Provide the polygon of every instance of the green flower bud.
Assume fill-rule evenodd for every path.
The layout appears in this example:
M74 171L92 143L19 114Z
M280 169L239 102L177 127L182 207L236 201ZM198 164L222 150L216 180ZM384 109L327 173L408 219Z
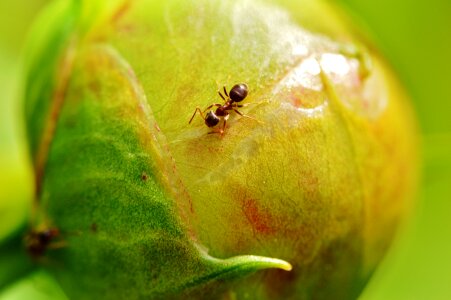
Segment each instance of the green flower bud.
M328 4L312 1L201 1L91 1L57 1L38 22L30 44L26 89L26 114L30 147L36 174L36 208L33 218L34 227L26 242L33 257L54 273L69 297L74 299L203 298L299 299L310 298L353 298L357 296L389 246L398 223L409 207L416 180L416 125L405 93L383 59L369 45L364 46L346 20ZM231 87L244 82L240 91Z

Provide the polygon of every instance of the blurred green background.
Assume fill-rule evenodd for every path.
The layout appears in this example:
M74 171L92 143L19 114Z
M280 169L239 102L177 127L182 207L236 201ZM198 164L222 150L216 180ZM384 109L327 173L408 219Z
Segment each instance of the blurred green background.
M418 202L412 222L400 235L393 248L362 295L360 299L451 299L451 71L451 17L451 0L414 1L410 0L337 0L357 18L369 31L376 43L394 67L411 95L419 119L422 135L423 176ZM19 90L16 79L19 74L21 48L32 20L48 0L0 0L0 213L0 239L27 217L23 209L30 198L32 181L25 149L23 126L19 120L20 108L17 99ZM0 299L47 299L64 298L52 280L41 270L0 293Z

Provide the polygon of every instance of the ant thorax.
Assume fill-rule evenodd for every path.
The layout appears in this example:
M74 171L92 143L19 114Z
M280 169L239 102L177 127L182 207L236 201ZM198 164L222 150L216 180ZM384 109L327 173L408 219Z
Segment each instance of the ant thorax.
M226 115L227 114L229 113L226 112L227 108L231 105L228 103L227 103L223 106L221 106L217 108L215 112L216 116L222 116L222 117Z

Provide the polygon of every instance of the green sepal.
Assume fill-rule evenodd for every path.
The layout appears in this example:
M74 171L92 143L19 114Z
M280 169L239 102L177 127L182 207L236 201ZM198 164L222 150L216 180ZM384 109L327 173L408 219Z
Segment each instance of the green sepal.
M28 140L32 156L35 157L36 153L43 138L43 132L50 117L52 100L55 96L56 83L59 79L61 65L64 64L61 60L64 52L67 48L71 38L75 38L77 34L76 26L80 13L80 5L79 1L55 1L43 12L34 25L27 42L27 50L24 56L25 60L24 67L26 76L24 79L24 87L23 87L25 103L25 114L27 125Z
M48 225L57 227L62 233L57 242L67 244L59 249L49 249L47 265L55 273L70 296L77 297L130 297L129 290L136 291L134 297L161 297L194 294L200 287L239 277L266 268L292 269L288 263L277 259L254 256L239 256L223 260L214 258L199 250L195 237L190 235L189 213L189 197L185 196L183 183L177 176L174 164L167 152L165 138L159 130L140 83L131 67L113 47L99 43L80 48L75 58L67 96L57 120L57 125L50 149L40 202L40 221ZM79 285L86 287L81 292ZM76 283L72 278L80 278Z

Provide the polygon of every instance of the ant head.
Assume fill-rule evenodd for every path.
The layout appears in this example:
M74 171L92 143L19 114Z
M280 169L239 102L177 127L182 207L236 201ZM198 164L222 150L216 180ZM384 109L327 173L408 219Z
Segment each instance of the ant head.
M230 91L229 94L230 99L234 102L240 102L245 99L248 93L248 88L246 84L245 83L241 83L233 86Z
M209 111L206 115L205 119L205 123L208 127L212 127L218 124L220 120L215 114L213 111Z

